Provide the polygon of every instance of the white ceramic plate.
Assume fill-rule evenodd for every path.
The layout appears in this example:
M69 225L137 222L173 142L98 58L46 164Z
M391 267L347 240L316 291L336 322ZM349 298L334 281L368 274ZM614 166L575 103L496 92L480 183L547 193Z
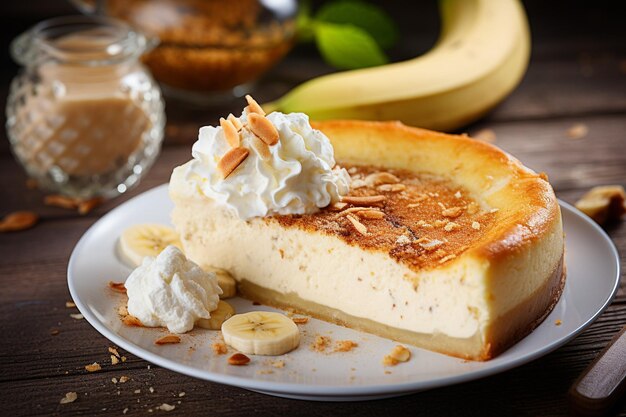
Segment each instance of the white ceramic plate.
M149 222L168 223L172 204L163 185L134 198L112 211L97 222L85 233L73 251L68 268L69 289L78 308L93 327L118 346L152 363L190 376L278 396L303 399L333 401L361 400L395 396L476 379L502 372L541 357L569 341L589 325L610 303L617 290L619 281L619 260L617 251L607 235L593 222L568 204L562 203L567 248L566 261L568 274L564 293L552 313L535 331L498 357L488 362L469 362L412 347L412 360L394 367L385 368L380 361L396 344L392 341L313 319L301 327L304 334L300 348L279 358L256 356L248 366L239 367L227 365L227 355L214 355L210 345L219 337L216 331L196 330L182 336L182 344L157 346L153 343L164 331L160 329L136 328L123 326L116 311L123 297L107 289L108 280L124 281L131 269L119 260L116 249L119 233L130 225ZM309 346L317 334L330 336L334 340L353 340L359 344L352 352L326 354L313 351ZM239 313L267 307L253 306L250 301L237 298L229 300ZM284 368L278 368L272 363L278 359L284 360Z

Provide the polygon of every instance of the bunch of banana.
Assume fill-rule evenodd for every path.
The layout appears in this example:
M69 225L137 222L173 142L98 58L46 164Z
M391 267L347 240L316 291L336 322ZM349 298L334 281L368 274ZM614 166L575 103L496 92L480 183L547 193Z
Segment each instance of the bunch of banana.
M518 0L440 0L442 31L438 42L428 53L407 61L371 68L334 73L305 82L278 100L263 106L266 111L305 112L314 120L335 119L398 120L406 124L440 130L453 130L481 117L507 96L520 81L527 67L530 51L530 36L524 9Z

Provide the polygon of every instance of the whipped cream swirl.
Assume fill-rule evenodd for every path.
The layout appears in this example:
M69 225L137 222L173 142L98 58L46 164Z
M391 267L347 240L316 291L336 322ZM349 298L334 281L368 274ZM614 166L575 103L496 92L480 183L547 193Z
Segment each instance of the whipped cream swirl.
M230 148L221 127L201 127L198 140L192 147L193 160L188 167L185 178L197 186L203 194L215 201L232 209L241 219L278 214L299 214L312 213L338 200L349 191L350 176L345 169L335 167L334 150L328 138L321 132L312 128L307 115L300 113L285 114L274 112L266 116L279 132L279 143L269 147L270 154L263 157L253 145L254 134L247 126L247 109L239 118L243 126L240 132L241 145L249 150L249 155L225 180L217 166L220 159Z
M218 285L215 274L203 271L197 264L188 260L182 252L175 246L167 246L156 258L149 257L144 258L143 263L133 271L126 281L125 285L128 297L128 312L139 319L144 326L151 327L167 327L170 332L177 333L183 333L191 330L198 319L210 319L210 312L217 308L222 291Z

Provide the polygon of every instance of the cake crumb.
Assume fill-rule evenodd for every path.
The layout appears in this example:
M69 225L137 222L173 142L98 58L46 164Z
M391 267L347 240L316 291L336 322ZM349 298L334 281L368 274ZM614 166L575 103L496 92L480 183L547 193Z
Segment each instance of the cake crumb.
M79 313L77 314L70 314L69 316L74 319L76 320L80 320L84 318L85 317L81 314Z
M111 360L111 364L114 365L118 364L119 363L119 359L114 355L110 355Z
M112 379L111 377L111 381L113 384L117 384L118 382L117 378L113 377Z
M350 340L341 340L336 343L334 351L337 352L348 352L352 350L354 348L358 346L359 345L355 342Z
M331 338L330 337L318 335L311 346L313 350L320 352L324 352L331 342Z
M447 225L444 226L444 230L448 232L455 230L459 228L459 224L451 221L445 224Z
M67 392L64 397L60 400L60 404L64 404L71 403L77 400L78 396L76 392Z
M95 372L101 370L101 366L96 362L92 363L94 364L86 365L85 368L88 372Z
M165 403L164 403L159 406L155 408L157 409L168 412L174 410L176 406Z
M562 320L558 319L556 321L555 319L555 324L556 326L560 326L562 324Z
M401 345L396 345L392 351L389 355L384 356L383 361L383 365L388 366L394 366L401 362L406 362L410 360L411 354L410 350L405 347Z
M68 308L72 308L76 307L76 304L74 302L70 301L66 301L65 305L67 309Z
M117 349L113 347L108 347L108 352L114 355L118 358L120 358L120 355Z
M179 397L183 397L187 394L185 392L181 392L178 394Z
M129 379L130 378L126 376L122 376L119 378L119 382L122 383L124 383L128 381Z
M211 345L211 346L214 353L218 355L222 355L228 353L228 349L225 343L221 342L216 342Z
M270 369L266 369L264 370L259 370L258 369L257 374L261 375L272 374L274 373L274 371Z
M569 128L566 133L567 133L568 138L573 139L581 139L588 135L589 129L586 124L580 123L576 123Z

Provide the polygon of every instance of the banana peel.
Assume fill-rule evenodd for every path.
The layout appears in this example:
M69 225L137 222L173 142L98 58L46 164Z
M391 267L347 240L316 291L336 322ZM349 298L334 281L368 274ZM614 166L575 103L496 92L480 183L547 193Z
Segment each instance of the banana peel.
M529 27L524 9L519 0L440 0L442 31L436 45L424 55L405 61L377 67L340 72L316 78L299 85L280 99L263 105L264 111L304 112L314 120L336 119L397 120L409 125L444 131L454 130L480 118L502 101L520 82L528 66L531 45Z

